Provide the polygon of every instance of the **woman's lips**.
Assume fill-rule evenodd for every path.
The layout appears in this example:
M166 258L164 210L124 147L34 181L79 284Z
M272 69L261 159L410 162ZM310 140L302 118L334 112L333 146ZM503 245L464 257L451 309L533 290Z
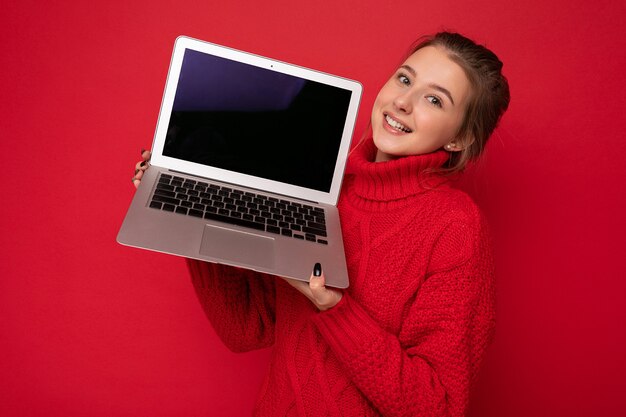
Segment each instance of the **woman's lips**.
M383 123L385 128L392 133L399 134L411 133L413 131L407 127L402 123L388 114L384 113L383 116L384 121Z

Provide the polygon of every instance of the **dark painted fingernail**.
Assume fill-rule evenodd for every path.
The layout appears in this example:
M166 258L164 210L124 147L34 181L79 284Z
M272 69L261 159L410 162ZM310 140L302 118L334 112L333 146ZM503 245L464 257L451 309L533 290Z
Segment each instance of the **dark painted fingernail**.
M320 263L316 263L314 266L313 271L313 275L316 276L321 276L322 271L322 267Z
M145 161L142 161L140 164L141 167L144 167L146 163Z
M139 169L135 169L135 176L140 170Z

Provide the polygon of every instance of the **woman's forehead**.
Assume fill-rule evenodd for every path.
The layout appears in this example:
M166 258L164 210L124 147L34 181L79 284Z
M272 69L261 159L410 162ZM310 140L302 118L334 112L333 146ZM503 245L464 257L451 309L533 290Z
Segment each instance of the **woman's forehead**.
M402 66L413 71L417 80L426 84L434 84L439 85L452 92L453 96L458 97L458 102L462 101L466 97L470 90L471 84L462 67L450 57L448 52L443 48L432 46L426 46L416 51L406 59Z

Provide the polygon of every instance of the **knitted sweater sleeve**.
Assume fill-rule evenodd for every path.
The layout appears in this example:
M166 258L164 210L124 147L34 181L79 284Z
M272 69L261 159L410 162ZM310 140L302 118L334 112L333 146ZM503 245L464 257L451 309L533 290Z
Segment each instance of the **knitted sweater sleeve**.
M228 348L236 352L243 352L270 346L274 341L275 317L275 286L274 277L248 270L195 260L188 259L187 263L195 290L201 305L210 322L218 335Z
M346 294L337 306L316 316L314 320L319 330L344 365L352 380L383 416L464 416L468 405L470 385L476 374L478 366L494 330L494 290L492 261L488 236L481 230L469 230L466 224L452 223L442 232L430 256L428 272L424 282L416 290L413 301L407 307L399 333L393 334L382 328L355 299Z

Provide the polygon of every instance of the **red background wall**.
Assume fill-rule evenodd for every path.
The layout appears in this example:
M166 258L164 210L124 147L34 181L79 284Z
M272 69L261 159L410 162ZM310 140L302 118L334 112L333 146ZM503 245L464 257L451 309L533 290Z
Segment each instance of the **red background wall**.
M69 416L248 416L268 360L268 351L235 355L224 348L203 316L181 259L119 246L114 240L133 192L130 178L141 147L151 143L173 42L177 35L184 34L361 80L366 88L356 134L363 132L376 92L416 36L449 27L489 45L503 59L512 90L512 104L481 165L463 183L487 214L495 235L498 276L498 330L474 395L471 416L623 416L626 366L625 247L625 58L624 1L534 0L513 2L457 1L230 1L45 2L5 0L0 7L0 167L6 177L0 212L0 416Z

